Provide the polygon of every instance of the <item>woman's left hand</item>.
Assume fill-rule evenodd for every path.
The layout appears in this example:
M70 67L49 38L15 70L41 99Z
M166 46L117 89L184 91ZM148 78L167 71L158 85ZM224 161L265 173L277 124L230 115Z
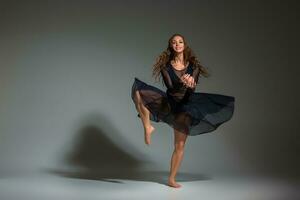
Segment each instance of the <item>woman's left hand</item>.
M194 88L196 85L196 84L193 77L191 76L189 75L191 74L183 74L185 75L181 76L181 78L180 78L184 85L190 88Z

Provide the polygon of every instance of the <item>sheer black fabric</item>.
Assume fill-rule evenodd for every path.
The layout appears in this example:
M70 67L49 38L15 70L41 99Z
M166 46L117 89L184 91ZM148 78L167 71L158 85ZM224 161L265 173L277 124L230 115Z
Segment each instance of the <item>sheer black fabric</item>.
M167 89L165 92L157 88L142 81L136 77L132 86L131 97L136 107L138 103L135 94L137 90L139 93L143 104L150 112L150 120L156 122L161 122L166 123L175 129L183 133L190 135L198 135L214 131L218 127L225 122L231 119L233 115L235 98L232 96L218 94L199 92L195 92L195 88L188 88L181 82L180 78L183 74L187 73L193 76L196 82L198 82L200 70L197 68L193 68L192 64L189 64L184 70L177 70L168 62L166 68L161 70L163 81ZM140 117L139 114L136 116Z

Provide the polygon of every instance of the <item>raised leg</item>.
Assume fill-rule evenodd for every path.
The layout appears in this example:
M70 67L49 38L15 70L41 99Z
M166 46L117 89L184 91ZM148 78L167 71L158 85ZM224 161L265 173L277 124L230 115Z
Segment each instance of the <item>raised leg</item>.
M176 182L175 179L177 172L180 166L181 162L183 158L184 152L184 148L186 140L188 135L184 133L174 129L174 137L175 135L174 148L175 146L172 156L171 161L170 174L168 180L168 185L172 187L178 188L182 186Z
M136 90L135 97L137 101L136 108L139 113L144 129L145 144L150 145L151 143L151 136L152 132L156 129L151 125L150 116L150 111L143 105L139 90L138 92Z

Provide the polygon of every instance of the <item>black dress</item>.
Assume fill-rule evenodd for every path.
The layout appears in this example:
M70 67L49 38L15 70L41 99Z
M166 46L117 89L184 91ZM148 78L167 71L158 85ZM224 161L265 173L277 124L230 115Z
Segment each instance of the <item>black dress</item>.
M137 106L137 101L134 95L136 91L139 91L143 104L150 112L150 120L156 122L162 122L166 123L175 129L186 134L193 136L214 131L219 126L223 123L231 119L233 115L235 98L232 96L218 94L199 92L195 92L195 87L194 89L186 87L180 80L180 76L187 73L193 76L196 83L198 82L199 72L200 72L199 68L193 68L191 62L184 70L176 70L169 61L165 68L161 70L163 81L167 88L167 91L165 92L153 86L147 84L136 77L132 86L131 95L133 101ZM137 116L140 117L139 113Z

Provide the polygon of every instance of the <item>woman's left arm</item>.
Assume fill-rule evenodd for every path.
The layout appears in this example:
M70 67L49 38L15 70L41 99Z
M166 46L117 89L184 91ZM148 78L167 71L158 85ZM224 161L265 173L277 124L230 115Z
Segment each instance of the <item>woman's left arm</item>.
M195 83L197 84L198 82L199 77L200 73L200 69L201 68L197 67L193 70L192 76L193 78Z
M192 74L187 74L183 75L182 79L185 83L184 85L190 90L194 92L197 84L198 82L199 77L200 73L200 69L198 67L194 69Z

